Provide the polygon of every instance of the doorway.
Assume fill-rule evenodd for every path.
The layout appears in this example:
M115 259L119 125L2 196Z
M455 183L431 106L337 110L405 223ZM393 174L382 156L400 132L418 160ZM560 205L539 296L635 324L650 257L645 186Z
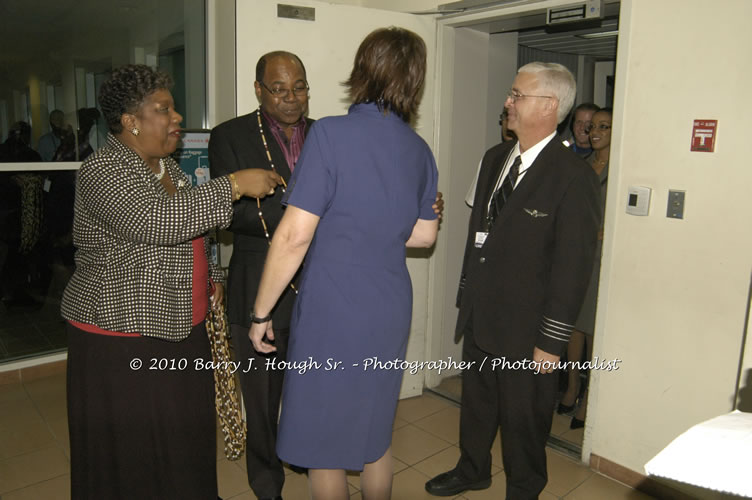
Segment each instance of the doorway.
M435 307L441 307L444 338L435 340L434 352L441 358L461 359L461 345L454 344L453 332L457 311L453 300L460 274L470 208L465 202L467 191L475 176L480 159L486 150L499 142L501 137L500 118L507 92L519 67L531 61L557 62L569 67L578 82L576 105L593 102L599 107L611 107L618 32L619 2L612 2L605 5L603 18L598 26L576 26L556 33L547 31L545 9L520 6L472 14L466 11L461 14L449 15L439 22L438 40L445 53L440 56L439 99L436 115L439 119L439 163L449 164L449 188L445 194L448 206L459 207L445 214L448 232L446 240L446 292ZM580 405L584 405L588 376L587 370L574 380L579 388L572 408L555 414L549 444L578 458L582 454L583 427L570 428ZM434 391L459 403L461 395L461 373L454 373L440 379L427 377L428 386ZM572 140L571 113L560 126L560 140ZM565 394L569 376L561 373L560 397Z

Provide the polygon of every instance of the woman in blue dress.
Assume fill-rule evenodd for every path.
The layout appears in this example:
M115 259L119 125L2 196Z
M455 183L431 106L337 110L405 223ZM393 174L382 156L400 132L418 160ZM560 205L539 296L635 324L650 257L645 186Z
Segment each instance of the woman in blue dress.
M313 499L349 498L345 470L360 470L364 499L390 498L392 469L390 445L392 428L402 376L402 368L385 363L405 358L412 308L412 287L406 264L406 247L431 247L435 241L439 224L433 206L437 190L437 168L430 148L408 124L418 107L426 69L426 47L420 36L402 28L386 28L369 34L357 51L351 75L345 83L353 103L347 115L320 119L312 126L286 195L287 208L271 244L252 315L251 340L258 352L272 352L274 335L270 315L279 295L289 283L307 253L292 321L277 449L282 461L308 468Z

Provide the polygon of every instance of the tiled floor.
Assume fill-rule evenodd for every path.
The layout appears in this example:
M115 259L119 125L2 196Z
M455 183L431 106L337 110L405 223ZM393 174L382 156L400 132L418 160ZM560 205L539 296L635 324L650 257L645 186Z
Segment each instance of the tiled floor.
M562 440L566 441L579 448L582 444L584 433L584 428L570 430L571 416L554 413L551 434ZM460 401L461 397L461 375L454 376L445 378L436 389L438 393L454 401Z
M69 498L69 455L65 398L65 376L60 374L25 383L0 385L0 499L5 500L52 500ZM394 473L393 500L436 499L424 491L424 481L453 467L459 455L458 442L459 408L442 399L429 395L403 400L399 405L393 435ZM646 499L650 497L600 475L579 463L548 450L549 483L540 498L547 500L559 498L586 500ZM230 463L219 448L217 456L220 495L227 500L251 500L257 498L249 491L243 459ZM493 485L487 490L467 493L459 499L499 499L504 497L505 487L498 439L493 448ZM283 495L287 500L308 499L308 488L306 476L288 471ZM349 478L352 499L361 500L358 475L352 474Z

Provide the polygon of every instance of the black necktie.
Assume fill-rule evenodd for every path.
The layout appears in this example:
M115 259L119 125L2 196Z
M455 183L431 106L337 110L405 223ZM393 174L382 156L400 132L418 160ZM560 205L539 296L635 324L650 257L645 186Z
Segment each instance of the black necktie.
M521 164L521 157L518 155L514 160L507 175L498 189L493 193L490 204L487 218L489 230L500 213L507 200L514 189L519 173L519 168Z

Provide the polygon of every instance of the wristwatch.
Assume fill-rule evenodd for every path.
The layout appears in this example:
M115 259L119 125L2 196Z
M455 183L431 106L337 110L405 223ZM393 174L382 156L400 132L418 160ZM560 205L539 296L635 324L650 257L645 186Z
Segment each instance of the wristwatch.
M250 318L252 323L261 324L265 323L271 320L272 316L270 312L266 317L260 317L256 316L254 312L252 311L250 315Z

